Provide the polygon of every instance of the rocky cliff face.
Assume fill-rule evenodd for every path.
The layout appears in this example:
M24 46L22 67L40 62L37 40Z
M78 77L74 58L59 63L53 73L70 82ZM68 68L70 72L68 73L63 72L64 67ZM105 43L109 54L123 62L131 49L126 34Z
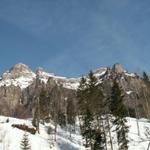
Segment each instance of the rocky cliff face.
M0 103L1 109L0 111L1 115L5 115L14 116L17 114L17 116L20 116L25 113L32 115L31 114L34 109L34 105L37 97L38 97L41 90L44 89L49 92L52 96L52 99L57 100L59 100L60 105L65 106L65 102L68 97L72 97L73 100L74 98L76 89L79 83L79 79L70 79L63 77L56 76L52 73L48 73L43 70L45 69L39 68L37 70L35 74L28 66L27 66L21 63L14 65L9 71L8 71L3 74L0 81ZM18 109L23 114L18 114Z
M66 100L71 99L76 107L76 90L79 84L80 78L68 78L56 76L54 74L45 72L42 68L37 69L35 74L29 67L25 65L20 63L21 64L17 64L8 71L2 75L0 82L0 103L1 109L0 111L1 115L18 116L24 115L26 113L30 116L34 110L35 106L36 98L38 97L41 90L44 89L50 94L53 101L58 101L61 107L60 107L62 112L65 111L66 104ZM135 106L139 111L138 117L146 116L147 118L150 114L148 111L149 107L149 99L150 94L148 93L147 86L142 79L138 75L124 71L119 64L115 64L112 69L108 68L101 68L94 71L95 76L99 79L99 83L103 88L104 93L106 97L109 97L113 79L117 80L121 88L122 88L125 99L125 104L130 107L129 113L133 115Z

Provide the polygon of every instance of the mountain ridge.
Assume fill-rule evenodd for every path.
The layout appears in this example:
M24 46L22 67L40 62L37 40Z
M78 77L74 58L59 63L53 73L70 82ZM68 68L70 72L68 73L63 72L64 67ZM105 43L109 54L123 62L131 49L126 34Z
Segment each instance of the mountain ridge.
M42 68L37 69L35 73L27 66L23 64L17 64L4 74L5 77L0 80L0 105L2 108L0 112L3 115L8 115L12 116L16 115L20 117L24 113L21 111L18 115L18 106L23 108L22 110L28 113L30 117L34 111L39 95L42 90L46 91L53 101L58 101L61 107L60 112L64 113L66 106L66 99L71 99L71 100L75 106L75 109L77 109L77 99L76 94L78 86L79 86L80 78L69 78L58 76L52 73L45 72ZM137 94L139 99L137 103L138 106L141 111L139 112L140 117L146 117L150 116L147 111L147 100L150 96L147 89L147 85L146 85L141 77L134 73L129 73L125 70L123 70L120 64L115 65L111 68L99 68L94 71L93 72L95 76L98 80L98 84L99 84L106 98L110 97L111 89L114 80L116 80L121 88L124 96L124 103L129 106L130 110L133 112L131 117L135 117L134 111L134 107L135 99L137 99ZM148 103L150 107L150 99ZM83 76L88 78L88 75Z
M79 85L79 81L81 77L75 78L69 78L61 76L58 76L53 73L46 72L43 68L39 67L35 72L31 70L28 66L22 63L17 63L19 64L16 64L7 71L5 72L1 75L0 86L9 86L11 85L18 86L22 89L26 88L33 83L33 82L37 77L46 84L47 83L49 78L53 78L59 81L65 82L67 84L65 85L64 83L64 88L65 86L69 88L77 89L78 85ZM133 73L129 73L121 68L121 65L118 63L114 65L112 69L108 68L109 67L103 67L99 68L94 71L93 71L95 75L97 78L101 78L101 76L105 75L105 73L110 71L111 70L114 72L119 73L119 74L123 73L128 76L134 77L136 75ZM72 85L73 84L75 85Z

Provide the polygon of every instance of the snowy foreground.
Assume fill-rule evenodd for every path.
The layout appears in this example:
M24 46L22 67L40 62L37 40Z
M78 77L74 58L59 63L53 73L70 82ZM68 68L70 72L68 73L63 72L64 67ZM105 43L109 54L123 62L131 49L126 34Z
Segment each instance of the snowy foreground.
M9 122L7 123L6 121L8 117L0 116L0 150L20 150L20 143L22 139L24 133L23 131L18 129L11 126L13 124L25 124L31 127L32 127L31 121L29 120L24 120L12 118L9 118ZM130 118L128 118L128 125L130 126L129 141L130 141L129 146L129 150L147 150L148 145L150 140L150 123L145 119L140 119L139 122L140 132L140 136L138 136L137 129L137 124L136 119ZM51 149L54 150L86 150L83 146L82 139L81 135L79 133L79 129L77 126L76 129L77 130L76 134L72 134L72 136L70 139L69 133L64 129L58 128L57 139L57 141ZM50 150L49 146L47 130L47 126L40 125L40 134L36 133L35 135L29 134L29 140L31 145L31 149L34 150ZM114 150L117 150L117 145L114 138Z

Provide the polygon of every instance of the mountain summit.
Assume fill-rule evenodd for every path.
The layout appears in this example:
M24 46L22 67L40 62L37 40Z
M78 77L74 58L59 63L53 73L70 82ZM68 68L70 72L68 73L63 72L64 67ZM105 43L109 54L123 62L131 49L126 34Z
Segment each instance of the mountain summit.
M14 65L11 69L7 71L3 74L0 82L0 86L9 86L11 85L18 86L22 89L23 89L29 86L33 81L33 78L34 80L36 76L34 72L32 72L32 70L26 65L21 63L17 63L19 64Z
M21 63L17 63L19 64L14 65L11 69L2 75L2 79L6 80L7 79L13 79L18 78L23 76L27 77L25 76L35 76L35 75L32 71L27 65Z

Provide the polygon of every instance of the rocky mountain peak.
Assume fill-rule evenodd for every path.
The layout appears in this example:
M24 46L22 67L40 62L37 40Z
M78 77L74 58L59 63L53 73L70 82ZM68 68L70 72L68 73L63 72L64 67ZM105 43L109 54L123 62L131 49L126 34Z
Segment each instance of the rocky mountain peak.
M120 64L118 63L114 64L114 65L112 69L113 72L118 73L122 73L123 71L123 70Z
M13 79L23 76L34 76L34 74L30 68L26 65L21 63L17 63L19 64L14 65L10 70L6 72L2 75L2 79Z
M39 76L40 76L44 73L42 72L45 72L43 68L39 67L36 71L36 75Z
M54 77L55 76L54 73L50 73L46 72L43 68L39 67L36 71L36 76L38 77L45 78Z
M20 63L19 63L15 65L10 69L10 73L15 73L24 72L22 73L32 72L32 71L27 65Z

